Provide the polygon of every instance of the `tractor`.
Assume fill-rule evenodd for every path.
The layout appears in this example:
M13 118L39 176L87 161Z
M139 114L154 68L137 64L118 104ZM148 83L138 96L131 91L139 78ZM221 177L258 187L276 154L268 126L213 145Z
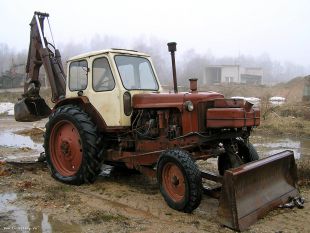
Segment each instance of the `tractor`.
M254 107L252 103L239 99L226 98L220 93L198 91L197 79L190 79L189 92L178 92L175 60L176 42L168 43L168 49L171 54L174 91L169 93L163 92L150 56L138 51L122 49L112 49L90 52L70 58L67 62L67 71L64 70L59 50L47 40L44 34L44 20L50 16L46 13L35 12L30 24L31 30L29 50L26 69L27 77L22 98L15 104L15 120L25 122L35 121L48 117L44 139L46 161L52 176L57 180L68 184L79 185L85 183L93 183L100 172L103 163L115 166L122 166L137 170L146 175L157 178L159 189L164 199L170 207L176 210L190 213L198 207L205 191L212 193L217 192L220 200L218 215L221 223L234 229L243 230L270 210L294 197L298 197L296 167L293 152L285 151L261 160L249 138L251 131L260 124L260 110ZM43 65L51 87L53 107L49 107L40 95L39 69ZM218 173L201 170L196 161L218 157ZM203 186L203 179L211 180L222 184L218 190L211 190Z

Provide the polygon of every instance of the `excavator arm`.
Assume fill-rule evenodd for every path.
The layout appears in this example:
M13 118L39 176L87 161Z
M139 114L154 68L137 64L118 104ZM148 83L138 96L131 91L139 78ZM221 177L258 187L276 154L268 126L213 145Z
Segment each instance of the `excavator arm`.
M51 87L52 95L51 99L54 103L65 97L66 76L62 64L60 53L58 49L56 49L54 45L48 42L44 35L44 20L50 16L46 13L35 12L30 24L31 29L30 34L30 41L26 69L26 78L24 86L24 92L21 99L16 103L14 108L16 121L27 122L39 120L46 117L51 113L51 109L40 95L40 90L41 84L39 78L39 72L43 63L43 65Z

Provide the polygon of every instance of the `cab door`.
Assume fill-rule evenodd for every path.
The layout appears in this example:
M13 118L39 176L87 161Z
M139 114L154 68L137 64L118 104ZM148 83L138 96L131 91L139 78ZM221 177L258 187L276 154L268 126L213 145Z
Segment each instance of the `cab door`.
M101 115L105 122L108 127L115 127L121 125L121 115L120 90L118 86L110 65L109 60L107 56L101 56L99 57L95 57L90 59L90 74L91 78L89 80L88 86L89 86L87 95L89 99L92 104L97 110Z

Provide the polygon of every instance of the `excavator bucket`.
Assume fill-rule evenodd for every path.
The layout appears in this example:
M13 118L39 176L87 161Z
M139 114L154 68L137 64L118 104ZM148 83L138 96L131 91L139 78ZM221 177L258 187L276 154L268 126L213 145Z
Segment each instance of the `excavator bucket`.
M299 197L299 193L297 189L297 170L294 157L294 153L291 151L285 151L257 161L242 165L242 166L225 171L219 204L218 215L220 223L235 230L242 231L246 229L252 224L265 215L271 210L279 206L279 205L287 203L292 198Z
M37 121L50 115L51 111L51 110L43 98L39 97L32 98L30 97L25 97L27 98L23 98L16 103L14 107L14 110L15 120L21 122L30 122Z

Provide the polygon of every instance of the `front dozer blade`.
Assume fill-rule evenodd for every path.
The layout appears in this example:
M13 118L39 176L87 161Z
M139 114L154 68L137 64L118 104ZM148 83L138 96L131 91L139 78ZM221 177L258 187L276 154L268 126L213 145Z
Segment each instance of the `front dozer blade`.
M51 111L51 110L48 106L43 98L39 97L31 98L33 97L28 97L20 100L14 105L14 112L15 120L21 122L30 122L37 121L41 119L45 118L50 115Z
M292 197L299 197L299 193L297 189L297 170L294 157L294 153L291 151L284 151L282 152L254 162L242 165L242 166L225 171L223 179L223 183L219 205L218 214L220 223L233 229L240 231L247 229L250 225L254 223L260 218L266 215L271 210L279 206L279 205L287 203Z

